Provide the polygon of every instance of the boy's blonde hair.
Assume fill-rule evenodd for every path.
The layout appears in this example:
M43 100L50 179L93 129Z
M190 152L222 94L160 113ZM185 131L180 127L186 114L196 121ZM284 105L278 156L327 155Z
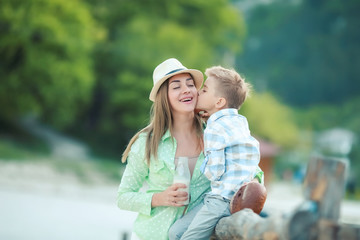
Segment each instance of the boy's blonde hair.
M226 99L227 105L228 108L232 108L239 109L249 94L251 88L250 84L245 82L245 79L240 76L235 70L231 69L227 69L220 66L216 66L206 69L205 74L208 77L212 77L216 79L217 89L216 88L217 95Z

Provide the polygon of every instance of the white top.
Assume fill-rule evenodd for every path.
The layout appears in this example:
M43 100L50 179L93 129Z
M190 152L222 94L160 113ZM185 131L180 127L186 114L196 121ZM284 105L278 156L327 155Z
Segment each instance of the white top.
M194 169L197 161L199 157L199 156L194 156L196 157L187 157L188 159L189 171L190 169L190 174L192 177L193 171ZM175 157L175 166L177 166L178 160L179 157L182 157L184 156L181 156L177 157Z

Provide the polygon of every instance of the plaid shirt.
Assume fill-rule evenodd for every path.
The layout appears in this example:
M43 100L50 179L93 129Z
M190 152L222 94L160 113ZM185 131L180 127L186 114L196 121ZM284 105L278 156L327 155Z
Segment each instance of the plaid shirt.
M201 167L201 170L211 182L212 194L217 194L230 200L243 183L251 181L256 175L260 159L259 144L257 140L250 135L247 119L243 116L238 114L237 109L223 109L211 115L207 122L207 126L204 132L204 143L205 159Z

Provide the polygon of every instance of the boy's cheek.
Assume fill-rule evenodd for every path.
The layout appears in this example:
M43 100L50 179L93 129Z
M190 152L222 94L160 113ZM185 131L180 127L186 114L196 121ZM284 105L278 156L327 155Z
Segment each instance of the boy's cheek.
M202 98L200 97L202 96L198 96L196 106L199 106Z

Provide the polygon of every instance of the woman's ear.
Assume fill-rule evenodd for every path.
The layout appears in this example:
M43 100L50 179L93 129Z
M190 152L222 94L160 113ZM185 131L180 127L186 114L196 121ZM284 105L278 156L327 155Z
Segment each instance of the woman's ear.
M225 108L227 103L225 98L221 97L220 97L215 104L215 106L217 109L221 109Z

